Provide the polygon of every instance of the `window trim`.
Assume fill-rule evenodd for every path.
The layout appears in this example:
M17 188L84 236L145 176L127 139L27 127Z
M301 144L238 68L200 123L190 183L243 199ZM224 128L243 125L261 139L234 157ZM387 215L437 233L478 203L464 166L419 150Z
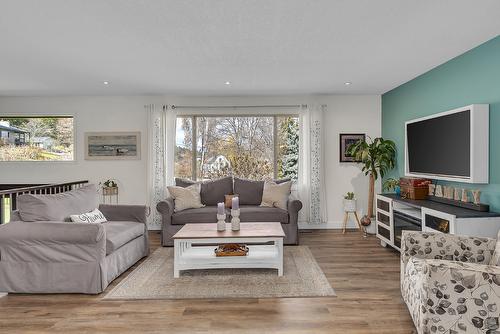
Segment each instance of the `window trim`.
M60 164L75 164L78 162L77 155L78 151L77 144L77 134L78 136L77 127L77 115L73 114L59 113L53 113L27 114L19 113L13 112L15 113L0 114L0 119L9 118L73 118L73 158L70 160L10 160L8 161L0 160L0 164L4 163L13 164L19 163L21 164L36 163L49 164L53 163Z
M192 152L196 152L195 154L192 154L191 170L191 180L197 180L197 172L198 166L197 162L197 118L202 117L211 117L215 118L220 117L273 117L273 178L277 180L278 174L278 154L279 144L277 139L278 131L278 125L277 121L279 117L294 117L298 119L300 128L300 114L296 113L272 113L250 114L207 114L199 113L193 114L191 113L187 114L180 113L176 115L176 130L177 128L177 120L180 118L190 118L192 123L192 134L191 138L192 144L191 146ZM174 178L175 177L175 170L174 173Z

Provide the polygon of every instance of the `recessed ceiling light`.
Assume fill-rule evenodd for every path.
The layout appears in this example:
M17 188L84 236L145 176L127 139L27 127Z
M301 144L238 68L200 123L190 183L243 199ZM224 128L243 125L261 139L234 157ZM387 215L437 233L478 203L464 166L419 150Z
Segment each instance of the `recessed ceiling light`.
M344 84L347 86L353 84L350 82L345 82Z
M103 84L105 85L109 85L109 82L108 81L104 81Z
M229 85L232 83L230 81L226 81L225 84L225 85Z

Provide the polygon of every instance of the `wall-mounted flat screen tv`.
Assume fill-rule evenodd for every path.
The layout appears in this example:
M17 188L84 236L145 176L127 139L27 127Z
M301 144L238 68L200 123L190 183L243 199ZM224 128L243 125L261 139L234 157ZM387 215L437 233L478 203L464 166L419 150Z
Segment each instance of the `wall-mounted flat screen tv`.
M465 107L406 122L405 168L407 176L427 177L433 179L449 180L472 183L488 183L488 174L489 114L489 105L471 105Z

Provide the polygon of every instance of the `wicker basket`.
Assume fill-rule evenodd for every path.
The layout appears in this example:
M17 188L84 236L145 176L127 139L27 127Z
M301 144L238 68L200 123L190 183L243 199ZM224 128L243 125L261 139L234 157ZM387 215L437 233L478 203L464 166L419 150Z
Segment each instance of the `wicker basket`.
M221 245L220 245L214 250L217 257L232 256L246 256L249 251L249 248L244 244L223 244Z

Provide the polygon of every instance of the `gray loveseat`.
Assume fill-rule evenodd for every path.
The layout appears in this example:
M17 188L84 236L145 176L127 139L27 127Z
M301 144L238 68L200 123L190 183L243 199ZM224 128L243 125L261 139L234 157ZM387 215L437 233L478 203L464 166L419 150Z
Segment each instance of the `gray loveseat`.
M227 177L202 183L200 192L202 204L206 205L204 208L188 209L178 212L174 212L174 200L169 198L157 204L157 210L162 214L162 220L161 241L163 246L173 246L172 236L184 225L188 223L216 223L217 203L224 202L224 196L227 194L238 194L240 201L240 219L242 223L249 222L280 222L285 233L284 244L291 245L297 245L299 241L298 238L298 214L302 207L302 203L298 200L289 200L287 204L287 210L283 210L275 207L260 207L264 185L264 181L254 181L237 178ZM193 181L181 179L176 179L176 185L184 187L188 186L194 183ZM230 210L226 210L226 218L229 223L230 220ZM288 180L276 180L277 184Z
M69 192L52 195L23 195L18 197L19 212L13 212L11 222L0 226L0 291L12 293L77 293L96 294L105 290L108 284L134 264L149 253L149 246L146 222L146 206L112 205L98 205L98 196L95 186L90 185ZM55 219L59 217L67 217L71 214L86 213L98 207L108 221L100 224L66 222L67 218ZM24 218L33 221L23 221Z

